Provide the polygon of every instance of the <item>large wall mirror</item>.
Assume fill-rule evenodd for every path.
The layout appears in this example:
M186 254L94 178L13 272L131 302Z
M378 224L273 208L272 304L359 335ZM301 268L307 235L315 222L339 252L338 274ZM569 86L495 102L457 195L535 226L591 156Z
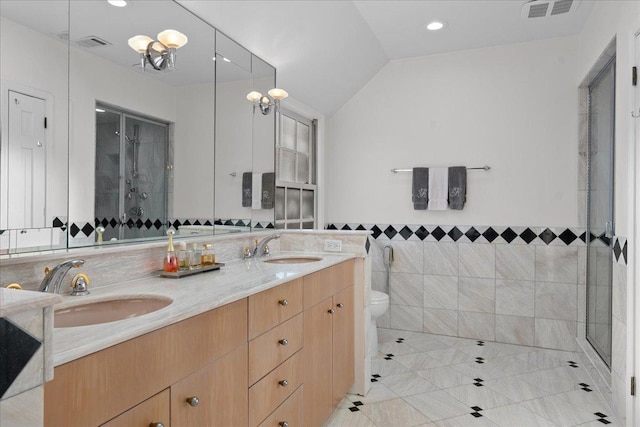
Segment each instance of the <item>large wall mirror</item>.
M274 171L275 135L275 114L274 110L265 115L246 98L251 91L256 91L266 94L268 90L275 87L275 69L223 34L218 32L216 47L216 192L215 196L216 212L220 226L237 228L244 226L254 229L274 228L275 178Z
M0 254L67 247L67 234L65 224L67 220L68 120L68 1L47 0L43 1L0 1L0 8L0 249Z
M115 7L104 1L58 0L8 0L0 2L2 41L0 62L2 79L2 124L2 143L7 144L9 127L34 134L31 148L16 151L21 163L8 156L14 152L2 145L0 162L0 231L1 253L128 242L164 238L170 226L180 235L228 233L273 227L273 209L270 205L244 206L242 180L247 173L269 179L274 169L274 114L262 115L245 97L252 89L264 92L275 86L275 70L175 2L167 0L129 2L126 7ZM46 130L28 129L28 114L38 124L42 108L48 121ZM23 106L9 117L10 95L16 95L15 104ZM18 174L9 166L39 161ZM44 100L44 106L32 106L31 98ZM35 182L39 184L36 194L29 192ZM167 29L181 34L162 34Z

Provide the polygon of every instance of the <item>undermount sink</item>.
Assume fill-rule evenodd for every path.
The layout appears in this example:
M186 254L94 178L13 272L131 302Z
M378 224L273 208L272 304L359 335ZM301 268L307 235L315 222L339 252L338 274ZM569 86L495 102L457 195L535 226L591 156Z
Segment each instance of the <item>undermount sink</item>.
M173 302L173 299L156 296L137 296L130 298L115 299L92 302L59 309L54 312L54 328L60 328L93 325L111 322L140 316L157 311L167 306Z
M284 264L294 264L314 262L320 261L323 259L319 257L309 256L294 256L290 257L283 257L267 259L264 260L265 263Z

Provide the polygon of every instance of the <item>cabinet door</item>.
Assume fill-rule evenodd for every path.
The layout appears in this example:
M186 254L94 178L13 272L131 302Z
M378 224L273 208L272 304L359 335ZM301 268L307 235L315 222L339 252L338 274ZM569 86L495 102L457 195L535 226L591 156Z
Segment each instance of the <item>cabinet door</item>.
M199 370L175 384L171 386L171 423L175 426L210 426L247 425L247 391L246 387L247 375L246 371L247 363L247 346L245 345Z
M333 317L333 402L334 407L338 404L354 383L354 286L349 286L335 295L333 299L335 313Z
M161 424L165 427L170 427L170 396L169 389L166 389L113 419L102 425L102 427L148 427L153 424Z
M304 375L304 426L309 427L321 426L332 413L332 329L333 315L330 311L334 311L332 296L323 301L304 312L304 345L303 349L305 370Z

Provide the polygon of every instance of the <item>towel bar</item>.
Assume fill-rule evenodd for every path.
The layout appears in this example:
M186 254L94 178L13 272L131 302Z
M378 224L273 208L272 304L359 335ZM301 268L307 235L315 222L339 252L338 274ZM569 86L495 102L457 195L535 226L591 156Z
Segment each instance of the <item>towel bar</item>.
M491 169L491 167L486 165L482 167L477 167L465 168L468 170L482 170L487 171ZM396 168L397 169L391 169L391 172L395 173L402 172L412 172L413 170L413 168L404 169L400 169Z

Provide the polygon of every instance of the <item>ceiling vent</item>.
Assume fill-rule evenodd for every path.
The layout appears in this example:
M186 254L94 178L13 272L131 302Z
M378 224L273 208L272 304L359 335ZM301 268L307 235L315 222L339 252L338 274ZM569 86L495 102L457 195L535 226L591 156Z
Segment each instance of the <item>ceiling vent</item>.
M76 41L77 45L84 48L93 48L107 46L111 45L111 43L107 41L96 36L88 36L80 39Z
M575 10L581 0L532 0L523 5L521 13L521 17L526 19L535 18L539 18L559 15L568 13Z

